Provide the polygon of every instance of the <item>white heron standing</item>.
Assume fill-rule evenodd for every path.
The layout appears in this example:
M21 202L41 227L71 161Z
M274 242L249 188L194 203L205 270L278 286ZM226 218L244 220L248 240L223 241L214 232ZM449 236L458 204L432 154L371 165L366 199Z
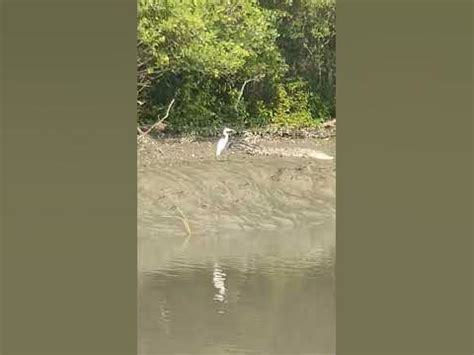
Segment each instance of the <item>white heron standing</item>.
M229 128L224 128L223 133L223 135L219 140L217 144L216 155L217 160L219 157L226 148L228 144L229 138L229 134L231 133L235 133L235 131Z

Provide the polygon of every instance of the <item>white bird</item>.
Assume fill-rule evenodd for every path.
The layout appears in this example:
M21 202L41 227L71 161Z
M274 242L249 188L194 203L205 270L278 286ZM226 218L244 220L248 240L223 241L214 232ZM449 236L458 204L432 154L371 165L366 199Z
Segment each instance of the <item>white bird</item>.
M235 133L235 131L229 128L224 128L223 133L223 135L219 140L217 144L216 154L216 158L220 158L219 157L226 148L228 144L229 138L229 134L231 133Z

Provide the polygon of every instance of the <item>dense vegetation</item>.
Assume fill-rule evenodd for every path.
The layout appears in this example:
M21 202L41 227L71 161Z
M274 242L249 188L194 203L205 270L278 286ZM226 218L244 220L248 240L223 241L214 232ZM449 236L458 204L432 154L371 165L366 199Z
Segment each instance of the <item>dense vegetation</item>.
M138 124L143 125L152 123L163 116L170 102L175 99L170 115L166 120L168 130L172 132L190 132L211 133L225 125L250 128L277 125L296 127L314 126L324 120L335 117L335 0L241 0L227 1L183 0L138 0L138 54L137 58L138 82Z

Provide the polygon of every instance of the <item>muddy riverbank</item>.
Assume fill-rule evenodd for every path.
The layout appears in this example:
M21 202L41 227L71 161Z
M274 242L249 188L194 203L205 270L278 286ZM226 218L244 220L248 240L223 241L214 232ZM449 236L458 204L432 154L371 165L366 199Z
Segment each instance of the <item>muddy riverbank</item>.
M180 138L155 138L145 137L137 142L137 151L138 165L139 171L150 166L164 165L180 161L204 161L214 159L216 144L218 138L197 139L188 137ZM323 152L335 158L336 137L320 139L308 138L274 138L260 138L255 140L256 144L270 154L255 154L257 158L263 156L267 156L271 155L278 156L311 157L311 154L304 154L310 151L319 152ZM228 157L237 156L241 159L243 158L250 159L255 157L244 152L236 151L231 149L224 154Z
M215 141L181 142L174 140L151 140L142 142L138 154L138 191L139 203L153 204L155 211L161 210L169 216L169 209L178 207L188 221L194 220L194 232L198 231L205 226L207 231L217 228L216 224L233 229L244 228L254 228L290 226L304 221L291 216L297 214L307 218L309 223L317 213L334 213L335 197L335 160L322 160L315 158L313 153L335 157L335 140L319 140L309 139L287 140L276 139L260 141L259 145L272 154L258 155L251 155L241 152L227 152L221 160L216 160L214 155ZM284 215L278 218L278 211ZM325 207L318 207L322 202ZM176 217L184 217L175 213Z

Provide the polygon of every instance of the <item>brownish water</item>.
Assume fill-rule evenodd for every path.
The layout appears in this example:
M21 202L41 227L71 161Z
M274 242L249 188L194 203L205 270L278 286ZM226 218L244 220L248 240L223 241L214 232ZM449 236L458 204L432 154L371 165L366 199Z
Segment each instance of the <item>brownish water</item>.
M149 162L139 168L138 185L139 330L139 354L335 354L335 349L335 184L334 161L322 161L299 158L231 156L220 162L205 158Z

